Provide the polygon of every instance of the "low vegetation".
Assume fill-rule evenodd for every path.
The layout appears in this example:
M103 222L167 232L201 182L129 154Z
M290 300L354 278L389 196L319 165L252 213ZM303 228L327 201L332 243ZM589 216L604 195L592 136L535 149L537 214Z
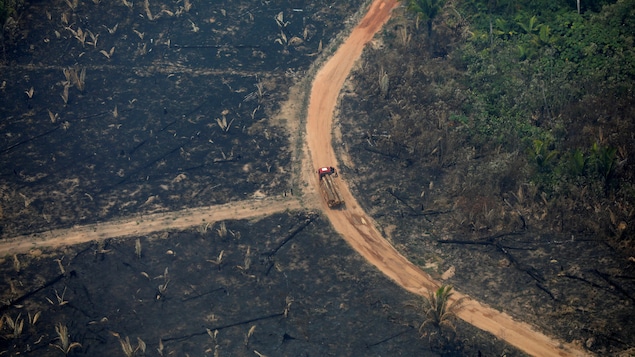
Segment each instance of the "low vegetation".
M635 292L632 276L635 216L634 154L635 76L635 2L631 0L558 3L538 0L527 2L468 0L404 0L383 32L365 51L362 63L356 68L340 103L342 170L361 202L403 254L436 277L464 292L566 341L583 345L599 355L623 351L635 344L628 323L613 324L633 317L631 306Z
M441 344L443 346L452 341L456 334L455 320L458 319L456 315L464 306L465 298L454 301L450 300L453 294L452 290L452 286L442 285L435 291L430 291L427 296L422 296L420 304L420 308L426 318L423 321L419 326L418 330L422 338L428 337L431 345Z

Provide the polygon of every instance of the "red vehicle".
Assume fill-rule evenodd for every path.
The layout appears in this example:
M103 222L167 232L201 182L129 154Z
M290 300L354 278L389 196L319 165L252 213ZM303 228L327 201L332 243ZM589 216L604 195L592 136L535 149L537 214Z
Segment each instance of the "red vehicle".
M343 199L341 197L338 187L334 178L339 177L334 167L330 167L322 167L317 170L320 182L320 186L322 194L329 208L334 208L340 206L344 203Z
M337 176L335 168L331 166L332 167L323 167L318 170L319 178L321 179L324 175L328 175L335 174L335 176Z

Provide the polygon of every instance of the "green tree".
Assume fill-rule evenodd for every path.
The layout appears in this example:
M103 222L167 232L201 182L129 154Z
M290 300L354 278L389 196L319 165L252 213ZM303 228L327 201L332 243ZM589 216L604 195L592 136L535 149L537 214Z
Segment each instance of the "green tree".
M616 148L605 146L599 145L597 142L592 145L591 150L591 155L590 160L596 171L604 181L607 185L612 176L617 165L617 155L616 157L617 150Z
M428 36L432 36L432 25L434 18L438 15L442 8L446 0L402 0L407 2L406 7L408 11L414 13L420 21L422 21L426 24Z
M577 148L576 149L568 153L568 170L570 175L574 177L578 177L584 175L587 167L588 158L586 157L584 152L581 149Z
M450 299L453 294L452 290L452 286L442 285L435 291L430 291L428 295L423 297L421 301L421 310L425 313L425 318L419 327L419 332L423 338L427 334L426 329L429 325L433 330L429 337L431 338L435 335L441 338L444 334L444 330L448 330L454 333L456 329L454 322L457 313L464 307L465 297L459 299L453 302Z
M544 141L539 139L533 139L533 147L529 153L533 161L537 166L540 172L546 172L551 170L551 167L558 153L557 151L552 149L550 141L546 139Z

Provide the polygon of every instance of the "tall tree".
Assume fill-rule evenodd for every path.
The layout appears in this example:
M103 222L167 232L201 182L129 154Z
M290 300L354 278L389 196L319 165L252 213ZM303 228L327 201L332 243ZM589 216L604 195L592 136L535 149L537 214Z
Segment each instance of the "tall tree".
M442 8L446 0L402 0L407 2L407 10L413 13L415 13L418 19L426 24L428 33L429 37L432 35L432 25L434 18L438 15Z

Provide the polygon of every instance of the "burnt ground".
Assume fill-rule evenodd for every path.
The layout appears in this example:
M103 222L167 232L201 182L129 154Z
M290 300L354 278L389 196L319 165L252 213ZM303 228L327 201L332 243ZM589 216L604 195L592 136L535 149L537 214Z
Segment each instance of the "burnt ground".
M423 317L411 306L414 297L402 290L365 262L328 228L328 222L305 211L271 216L258 222L230 221L189 231L166 232L140 238L141 256L136 255L135 239L109 240L100 246L94 243L70 247L63 251L45 252L38 257L18 255L20 266L16 272L13 259L6 259L0 267L5 275L10 272L11 299L27 295L1 311L14 319L20 315L26 321L23 334L19 338L2 341L4 351L12 355L57 356L61 352L49 344L59 344L54 328L57 323L66 324L72 340L82 344L71 355L109 356L122 355L119 339L128 338L135 347L139 336L147 345L146 355L158 356L159 340L163 343L163 355L254 355L254 351L267 355L303 356L308 355L419 355L428 356L451 355L476 355L479 350L488 355L521 355L502 343L464 323L459 324L457 339L440 353L436 346L432 352L426 338L420 339L416 327ZM29 325L27 316L34 316L37 311L43 312L35 325ZM65 273L61 274L57 260L61 260ZM220 267L214 262L223 251ZM159 286L168 284L162 292ZM256 329L247 337L253 325Z
M315 58L321 45L326 47L344 27L342 19L356 11L359 1L326 8L317 3L305 6L296 2L266 3L221 3L208 7L195 4L186 12L183 4L150 2L150 21L142 1L129 8L117 0L100 3L81 2L74 11L62 0L53 3L34 1L21 10L18 20L5 27L3 53L0 160L2 222L0 236L6 237L58 227L97 221L127 214L213 204L249 197L258 191L267 195L280 194L287 189L290 154L287 136L269 121L293 82L302 76ZM77 84L83 70L86 78Z
M221 2L206 8L195 2L187 12L184 2L149 2L149 14L141 1L129 8L120 1L83 2L31 1L21 9L16 21L7 23L2 40L0 175L0 237L9 237L138 214L207 205L282 193L290 189L290 145L287 135L269 119L286 97L289 86L304 75L321 45L328 46L361 4L357 1L333 4L322 2ZM308 212L291 212L256 221L229 221L188 231L170 231L147 236L79 245L59 251L35 251L0 259L2 295L0 352L5 355L61 356L56 326L67 325L70 341L81 343L67 355L113 356L125 355L119 343L127 338L137 347L139 338L147 344L146 355L254 355L254 351L268 355L477 355L521 355L513 349L466 324L458 322L458 333L448 344L428 336L421 339L416 329L424 317L410 306L414 299L369 266L329 229L326 221Z
M375 218L385 234L402 254L438 279L447 272L445 283L523 321L529 322L549 335L578 344L602 355L624 353L628 355L635 345L634 335L635 269L632 244L620 230L611 210L625 202L592 201L581 187L567 197L552 197L539 190L530 177L522 151L508 151L494 145L475 146L459 124L447 119L461 97L460 74L449 57L421 55L421 49L427 46L405 20L397 17L364 53L363 60L347 83L338 109L340 121L336 131L341 132L342 140L335 143L344 158L340 170L366 211ZM409 46L404 46L401 35L404 26L414 34ZM380 89L381 73L387 73L390 80L387 92Z

